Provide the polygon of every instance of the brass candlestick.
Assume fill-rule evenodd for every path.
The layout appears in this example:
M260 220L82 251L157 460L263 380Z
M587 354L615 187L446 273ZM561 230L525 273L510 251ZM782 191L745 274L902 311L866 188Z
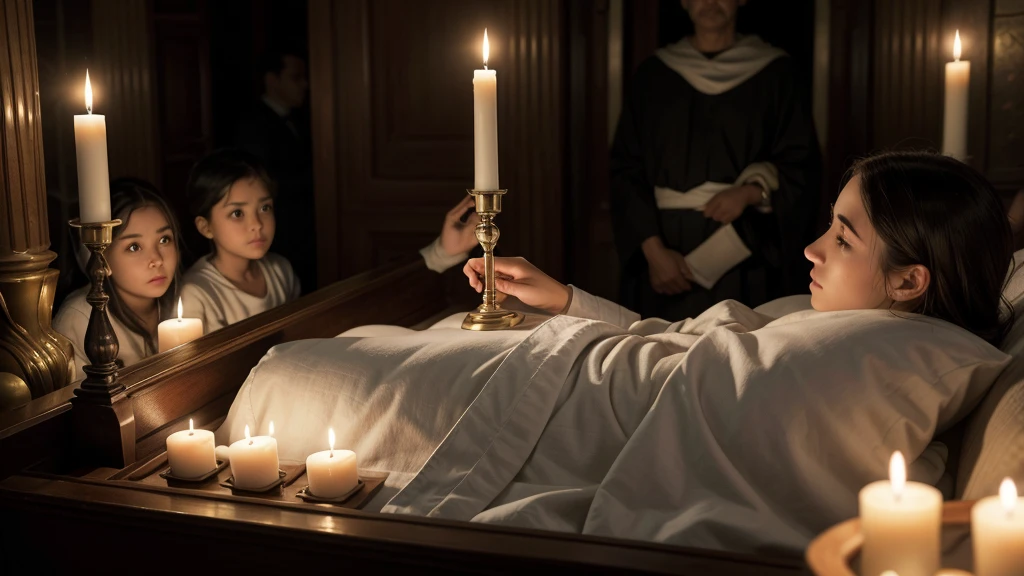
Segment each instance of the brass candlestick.
M522 313L502 309L496 302L494 262L493 251L501 233L493 221L494 217L501 212L501 198L508 190L483 191L479 190L467 190L475 199L476 211L480 218L480 222L476 227L476 237L484 251L485 273L485 288L483 292L483 302L476 311L469 313L462 323L462 329L484 331L510 328L520 323L525 318Z
M92 253L86 268L91 281L91 289L86 299L92 307L85 338L85 352L91 364L82 367L87 376L75 393L79 398L107 403L112 396L124 390L123 385L118 381L116 360L119 352L119 345L106 311L106 307L109 297L104 290L104 280L112 273L103 254L112 241L112 229L122 223L119 219L104 222L90 223L81 223L78 218L70 221L72 227L79 228L82 242Z

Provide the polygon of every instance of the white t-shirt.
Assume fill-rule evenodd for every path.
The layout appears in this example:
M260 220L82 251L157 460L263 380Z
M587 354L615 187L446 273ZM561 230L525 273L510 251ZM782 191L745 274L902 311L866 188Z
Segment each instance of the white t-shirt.
M53 328L72 341L74 349L74 359L76 371L76 380L81 380L87 377L82 367L91 363L85 353L85 337L92 308L86 299L90 287L86 286L71 293L62 304L53 321ZM108 307L107 314L119 344L118 358L122 360L126 367L131 365L151 355L155 350L147 351L144 338L126 327L111 314Z
M220 273L210 261L210 255L202 257L186 272L181 297L185 317L202 319L205 333L211 332L297 299L300 293L300 283L287 259L274 253L268 253L257 262L265 280L267 291L264 297L253 296L239 289Z

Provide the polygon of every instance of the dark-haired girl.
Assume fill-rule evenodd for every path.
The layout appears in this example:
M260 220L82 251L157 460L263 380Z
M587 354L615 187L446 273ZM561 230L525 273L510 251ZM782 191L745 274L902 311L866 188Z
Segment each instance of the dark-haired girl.
M111 183L111 204L113 218L122 220L122 224L113 229L113 240L105 255L112 274L105 280L105 291L109 296L108 309L110 321L118 340L120 358L127 367L157 352L157 324L175 314L174 304L179 282L178 226L171 210L152 185L140 180L122 179ZM86 299L89 290L88 285L70 294L60 307L53 322L54 328L73 342L78 380L86 377L82 367L90 363L85 352L85 336L92 308Z

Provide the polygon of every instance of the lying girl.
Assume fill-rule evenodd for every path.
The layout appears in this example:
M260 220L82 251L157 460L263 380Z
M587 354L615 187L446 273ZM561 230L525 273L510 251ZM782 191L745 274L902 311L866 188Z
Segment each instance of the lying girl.
M366 508L373 510L629 538L738 551L801 551L820 530L856 514L858 490L885 475L892 451L899 450L908 458L910 478L936 485L945 472L947 451L932 438L968 414L1011 359L997 348L1010 318L1000 315L1001 292L1012 257L1009 225L996 192L977 172L950 158L918 153L881 155L857 163L836 204L830 230L805 251L814 266L810 279L814 309L772 318L732 301L721 302L698 317L675 323L646 318L553 280L521 259L499 259L497 289L556 316L528 316L521 329L478 333L458 329L459 316L430 330L374 338L368 326L333 339L294 342L274 347L250 373L218 434L221 443L240 439L246 424L259 427L274 419L282 458L299 461L320 448L328 426L338 432L338 445L356 451L362 467L391 471L384 490ZM472 286L481 289L479 259L465 267Z
M174 315L177 289L180 285L178 268L179 256L177 223L170 209L152 185L140 180L122 179L111 183L111 205L113 218L122 220L122 225L113 228L113 241L105 254L112 274L106 279L104 288L110 299L107 308L110 321L119 343L119 358L127 367L157 352L157 326L160 321ZM83 367L90 363L85 352L85 336L92 307L85 299L90 289L86 286L70 294L62 304L53 322L54 328L73 342L78 380L86 377Z

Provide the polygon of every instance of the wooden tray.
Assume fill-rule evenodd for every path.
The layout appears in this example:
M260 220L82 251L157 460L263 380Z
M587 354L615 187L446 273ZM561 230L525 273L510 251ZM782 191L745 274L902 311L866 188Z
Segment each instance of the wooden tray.
M285 475L281 485L265 493L233 492L231 488L222 485L231 475L230 466L224 467L203 482L183 482L164 478L159 475L169 469L166 451L150 459L124 469L107 479L114 484L131 486L154 491L191 495L220 500L258 502L307 508L314 507L326 507L360 509L380 490L390 473L363 471L358 478L362 481L361 489L341 504L307 502L295 495L307 485L305 464L279 466Z
M805 557L808 565L815 576L859 576L855 566L863 541L859 517L838 524L827 530L814 539L808 548ZM975 501L953 501L943 504L943 568L970 570L973 560L970 550L969 530L970 526L970 511Z

